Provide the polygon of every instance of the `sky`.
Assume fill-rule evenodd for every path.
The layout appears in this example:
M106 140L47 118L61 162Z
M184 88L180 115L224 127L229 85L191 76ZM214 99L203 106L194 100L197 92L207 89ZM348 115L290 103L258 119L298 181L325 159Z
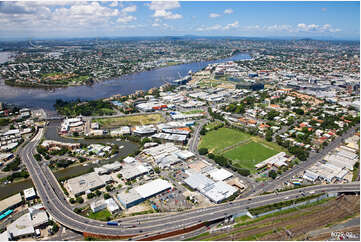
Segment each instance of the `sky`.
M348 2L280 2L208 1L120 1L48 1L0 1L0 39L58 38L107 37L148 36L178 36L187 35L210 36L261 37L299 37L331 39L359 40L360 34L360 5L358 1Z

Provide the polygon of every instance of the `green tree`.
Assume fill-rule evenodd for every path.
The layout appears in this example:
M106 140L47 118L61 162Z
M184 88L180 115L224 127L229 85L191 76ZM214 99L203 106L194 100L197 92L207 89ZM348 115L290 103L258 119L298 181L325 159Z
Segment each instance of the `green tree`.
M268 176L272 178L273 179L275 179L277 176L277 172L275 170L271 170L268 172Z

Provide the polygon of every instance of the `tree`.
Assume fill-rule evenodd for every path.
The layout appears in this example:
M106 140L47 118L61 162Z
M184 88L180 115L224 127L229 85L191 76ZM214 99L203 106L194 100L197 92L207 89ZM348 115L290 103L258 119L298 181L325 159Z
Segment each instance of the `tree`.
M41 155L39 154L35 154L34 157L37 161L41 161L42 159Z
M268 176L272 178L273 179L275 179L277 176L277 172L275 170L271 170L268 172Z
M108 199L112 197L107 193L104 193L103 197L105 198L103 199Z
M240 175L245 176L249 176L250 174L250 170L249 170L245 168L238 168L237 171Z
M206 148L200 148L198 151L200 155L206 155L208 153L208 149Z
M272 142L272 131L271 130L267 130L266 135L266 140L270 142Z
M99 197L102 193L100 192L102 191L96 190L95 193L95 195Z
M154 167L154 173L155 171L158 175L160 172L160 168L158 167Z
M72 205L73 204L77 201L73 198L70 198L69 201Z
M80 204L82 204L84 201L85 200L81 197L79 195L76 199L76 201Z

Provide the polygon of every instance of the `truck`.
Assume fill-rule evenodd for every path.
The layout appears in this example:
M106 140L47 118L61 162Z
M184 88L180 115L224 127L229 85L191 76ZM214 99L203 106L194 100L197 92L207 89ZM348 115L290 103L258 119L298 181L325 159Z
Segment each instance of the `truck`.
M114 221L109 221L108 220L107 225L114 226L118 226L118 222Z

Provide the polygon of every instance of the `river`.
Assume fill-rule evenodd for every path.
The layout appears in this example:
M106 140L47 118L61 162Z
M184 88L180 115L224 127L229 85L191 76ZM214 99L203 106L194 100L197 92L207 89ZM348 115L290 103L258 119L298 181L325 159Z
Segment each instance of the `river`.
M173 81L188 74L190 69L194 72L198 71L212 63L219 63L234 60L243 60L252 58L247 54L238 54L228 58L212 61L194 62L194 63L171 66L161 68L143 72L124 75L116 79L100 82L90 86L75 86L57 89L53 92L43 89L12 87L4 84L4 80L0 80L0 101L3 102L33 108L43 108L46 110L54 110L53 104L55 103L56 99L73 100L79 98L83 100L91 100L109 97L116 94L126 95L132 93L137 90L147 90L153 87L158 87L167 82Z

